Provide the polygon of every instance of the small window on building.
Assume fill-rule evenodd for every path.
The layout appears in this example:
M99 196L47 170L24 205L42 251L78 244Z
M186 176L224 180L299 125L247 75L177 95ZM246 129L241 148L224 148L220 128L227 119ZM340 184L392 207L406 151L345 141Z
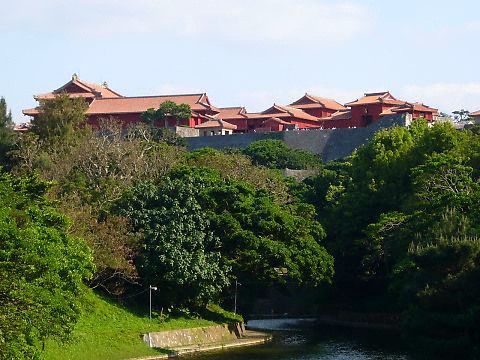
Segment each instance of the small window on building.
M213 130L211 130L210 135L214 136L215 135L215 131Z

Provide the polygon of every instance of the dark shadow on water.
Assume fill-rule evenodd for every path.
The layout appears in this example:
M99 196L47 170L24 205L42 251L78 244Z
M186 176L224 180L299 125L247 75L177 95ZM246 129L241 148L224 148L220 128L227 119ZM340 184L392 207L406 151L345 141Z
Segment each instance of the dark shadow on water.
M398 333L384 330L377 330L355 329L330 327L310 328L304 330L282 331L273 331L274 339L270 344L248 348L231 350L199 356L198 359L205 360L311 360L415 360L419 359L407 353L405 344Z

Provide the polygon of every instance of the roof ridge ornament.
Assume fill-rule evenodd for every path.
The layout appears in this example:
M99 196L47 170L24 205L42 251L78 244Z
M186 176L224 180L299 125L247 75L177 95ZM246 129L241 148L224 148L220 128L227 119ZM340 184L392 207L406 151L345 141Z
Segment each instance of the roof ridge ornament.
M72 81L77 81L78 80L78 76L77 73L73 73L72 77Z

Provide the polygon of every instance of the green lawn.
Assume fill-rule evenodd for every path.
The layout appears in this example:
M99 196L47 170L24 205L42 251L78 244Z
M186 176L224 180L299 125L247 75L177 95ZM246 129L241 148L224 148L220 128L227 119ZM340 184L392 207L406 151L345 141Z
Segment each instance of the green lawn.
M172 329L188 328L214 325L216 322L193 318L189 319L183 318L172 319L162 322L155 320L150 321L147 317L141 316L95 294L89 290L86 296L84 313L75 328L70 340L65 345L50 341L46 343L43 360L121 360L131 358L159 354L156 350L148 348L141 338L142 333Z

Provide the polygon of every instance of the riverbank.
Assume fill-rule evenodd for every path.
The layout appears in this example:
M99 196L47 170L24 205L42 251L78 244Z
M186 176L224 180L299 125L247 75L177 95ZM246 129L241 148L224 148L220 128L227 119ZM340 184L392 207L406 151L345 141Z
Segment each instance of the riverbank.
M141 357L130 359L131 360L156 360L165 359L198 353L203 353L237 348L254 346L264 344L270 342L272 339L272 335L262 332L250 330L246 330L245 335L241 338L233 339L226 342L207 344L198 344L170 349L167 354L161 354L154 356Z
M202 327L216 325L222 322L189 317L183 317L171 318L165 321L160 321L156 319L149 320L144 314L136 313L130 309L125 308L88 290L85 299L83 307L83 313L79 321L76 325L70 339L65 343L60 343L53 341L46 341L45 350L42 354L42 358L50 360L121 360L138 357L154 357L162 354L166 354L166 350L152 349L142 339L143 334L156 331Z

